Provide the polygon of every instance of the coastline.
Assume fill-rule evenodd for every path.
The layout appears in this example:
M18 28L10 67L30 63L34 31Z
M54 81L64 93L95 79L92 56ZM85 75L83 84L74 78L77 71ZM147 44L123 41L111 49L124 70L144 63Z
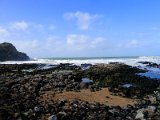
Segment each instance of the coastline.
M160 111L158 107L159 103L160 91L159 92L160 81L145 77L134 74L137 73L145 72L145 70L139 68L116 62L113 62L109 64L97 64L93 65L87 64L82 65L87 68L82 70L82 66L78 66L73 64L68 63L55 65L56 66L52 65L45 69L46 64L5 64L0 64L0 83L1 87L0 92L1 92L0 101L0 110L2 118L6 118L7 117L17 119L21 117L28 119L34 118L35 119L49 119L49 117L53 116L58 120L63 118L68 119L74 118L75 119L88 119L95 118L98 114L101 119L109 118L107 119L116 119L121 118L125 119L132 118L134 119L139 118L139 110L143 109L142 114L145 110L150 113L146 116L149 118L154 118L158 117ZM93 83L83 83L81 79L87 77L93 81ZM122 87L126 84L130 84L132 83L137 86L126 87ZM158 91L155 95L154 91ZM94 110L98 113L94 113ZM100 113L96 111L102 111ZM84 109L84 105L86 109Z

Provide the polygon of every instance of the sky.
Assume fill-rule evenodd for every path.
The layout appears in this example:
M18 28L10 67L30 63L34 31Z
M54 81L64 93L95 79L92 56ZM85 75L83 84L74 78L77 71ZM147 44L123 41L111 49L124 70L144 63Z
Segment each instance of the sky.
M160 54L160 0L0 0L0 43L5 42L9 42L13 44L20 51L27 53L31 57L36 57L40 58L49 57L102 57L125 56L159 56Z

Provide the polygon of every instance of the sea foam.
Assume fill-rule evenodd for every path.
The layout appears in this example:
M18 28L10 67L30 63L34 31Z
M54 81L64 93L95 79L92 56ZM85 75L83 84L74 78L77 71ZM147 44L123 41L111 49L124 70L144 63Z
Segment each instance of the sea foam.
M155 63L160 64L160 57L158 56L142 56L140 57L92 57L84 58L86 57L82 58L42 58L44 59L40 58L41 59L36 58L29 61L10 61L0 62L0 64L17 64L30 63L34 63L51 64L56 65L62 63L69 63L77 65L85 64L85 63L89 64L106 63L106 64L112 62L119 62L124 63L128 65L135 66L142 65L142 64L138 62L143 62L148 61L146 62L151 62Z

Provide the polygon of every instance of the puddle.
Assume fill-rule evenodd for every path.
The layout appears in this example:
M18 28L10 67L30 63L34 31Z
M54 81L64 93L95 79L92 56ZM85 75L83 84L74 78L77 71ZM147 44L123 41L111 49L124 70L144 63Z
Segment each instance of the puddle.
M125 88L136 87L136 85L131 83L129 84L128 82L127 84L123 84L122 87Z
M145 66L139 66L138 68L148 71L144 73L138 73L137 75L143 76L153 79L160 79L160 68L153 67Z
M27 69L29 70L23 69L22 72L33 72L35 70L33 69Z
M82 82L87 83L93 83L93 80L91 80L88 78L82 78Z
M139 73L137 74L143 76L148 77L154 79L160 79L160 73L149 71L147 72L143 73Z

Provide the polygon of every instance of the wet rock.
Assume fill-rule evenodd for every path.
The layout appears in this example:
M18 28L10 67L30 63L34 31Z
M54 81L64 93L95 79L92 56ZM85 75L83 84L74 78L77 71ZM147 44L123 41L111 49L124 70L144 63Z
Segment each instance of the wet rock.
M0 91L5 93L6 92L8 91L8 87L0 87Z
M57 118L60 119L65 120L65 119L67 115L67 113L65 112L58 112L57 114Z
M58 120L56 115L51 115L53 116L48 117L48 120Z
M43 111L43 107L35 106L34 108L34 112L38 113L42 113Z
M93 64L81 64L81 68L82 70L86 70L90 68L92 65Z
M160 96L159 94L156 98L157 101L160 101Z
M83 89L87 89L89 85L88 83L81 82L80 84L80 88Z

